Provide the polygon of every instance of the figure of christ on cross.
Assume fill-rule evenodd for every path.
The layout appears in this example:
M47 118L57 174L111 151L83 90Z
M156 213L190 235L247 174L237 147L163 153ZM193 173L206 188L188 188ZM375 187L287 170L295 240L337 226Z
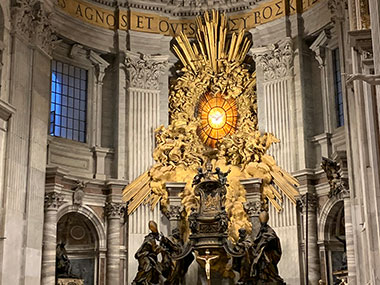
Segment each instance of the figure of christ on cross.
M205 262L205 270L208 283L208 285L211 285L211 260L213 260L219 258L219 255L211 255L209 250L207 249L205 253L205 255L201 256L196 256L197 260L201 260Z

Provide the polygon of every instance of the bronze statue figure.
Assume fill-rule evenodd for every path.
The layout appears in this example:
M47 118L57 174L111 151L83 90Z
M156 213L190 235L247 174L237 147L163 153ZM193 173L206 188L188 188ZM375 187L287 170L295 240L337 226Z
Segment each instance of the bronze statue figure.
M166 285L175 285L182 284L183 278L187 272L189 266L193 262L194 258L192 254L190 254L179 260L175 260L175 256L182 253L184 245L181 238L179 229L175 228L172 232L172 237L168 238L162 235L161 234L161 239L160 244L164 250L162 252L162 274L166 279L164 283Z
M228 174L232 171L231 170L230 168L227 172L222 172L219 167L216 167L215 170L216 171L212 174L216 174L218 177L218 179L222 186L230 186L227 183L227 178Z
M242 255L233 259L233 269L241 274L237 284L247 284L250 279L251 266L252 260L252 247L253 241L247 233L246 229L242 228L239 231L239 239L233 249L237 253Z
M158 255L162 252L162 248L157 242L160 236L158 232L157 224L153 221L149 221L149 228L151 231L144 239L143 243L136 253L135 257L138 261L138 271L135 278L132 283L134 285L140 285L159 284L162 275L161 270L161 265L158 261Z
M266 211L262 211L259 216L261 227L254 241L253 246L253 258L251 270L251 275L253 280L253 284L285 284L283 280L279 275L277 265L280 260L282 252L279 238L271 227L267 224L269 217L268 213Z
M55 264L56 269L56 273L57 277L74 277L71 273L71 264L66 251L65 244L66 243L62 242L58 244L57 243L56 256L56 266Z
M201 182L202 178L203 178L205 177L205 173L204 173L202 168L198 168L198 172L193 179L192 186L193 187L197 185Z

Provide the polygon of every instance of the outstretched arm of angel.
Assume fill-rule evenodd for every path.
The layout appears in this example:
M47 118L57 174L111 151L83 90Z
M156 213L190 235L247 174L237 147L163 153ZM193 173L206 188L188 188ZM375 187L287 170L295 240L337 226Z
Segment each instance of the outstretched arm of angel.
M371 85L380 85L380 75L378 74L373 75L369 74L348 74L342 73L343 76L345 76L347 85L352 84L354 80L358 80L363 81Z

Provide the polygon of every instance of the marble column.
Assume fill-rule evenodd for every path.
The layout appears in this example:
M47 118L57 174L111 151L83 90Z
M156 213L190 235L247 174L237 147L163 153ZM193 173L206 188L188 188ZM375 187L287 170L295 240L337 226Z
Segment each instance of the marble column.
M169 235L172 235L174 229L179 229L180 225L181 217L181 206L174 206L170 205L168 210L166 214L167 219L168 217L169 223L169 230L168 228Z
M346 189L341 192L344 203L344 212L345 224L346 246L347 267L348 269L348 284L356 284L356 263L354 243L352 218L351 209L352 205L351 204L350 192Z
M316 211L317 203L317 198L315 193L306 193L300 196L300 205L302 208L302 214L304 218L305 247L305 253L307 261L307 269L306 274L308 281L310 285L315 285L319 284L320 276L320 263L318 243L317 226L317 215ZM306 240L307 242L307 248L306 245Z
M252 236L254 239L259 231L260 227L259 215L262 209L261 194L261 188L262 180L257 178L251 179L245 179L240 181L241 185L245 188L246 192L246 196L247 202L245 206L246 211L249 217L252 224Z
M49 192L45 194L45 202L44 206L45 212L44 216L43 237L42 259L41 282L42 285L54 285L56 281L55 279L56 263L56 256L57 234L57 213L58 209L63 202L63 195L59 193L55 192Z
M114 202L107 202L105 208L105 214L107 218L107 237L106 272L106 284L120 285L122 280L120 280L120 223L120 218L124 215L125 209L124 205L120 203Z

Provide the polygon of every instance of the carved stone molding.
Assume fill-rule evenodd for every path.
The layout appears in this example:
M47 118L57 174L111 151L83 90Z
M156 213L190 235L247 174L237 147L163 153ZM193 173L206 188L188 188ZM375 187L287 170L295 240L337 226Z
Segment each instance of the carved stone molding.
M308 206L308 210L310 211L314 211L317 205L318 201L317 195L314 193L305 193L299 197L297 201L297 205L301 211L307 210L306 209L306 203Z
M49 192L45 194L44 205L45 212L47 210L57 210L63 203L63 195L59 193L55 192Z
M330 38L331 40L331 35L329 30L323 30L309 48L315 53L315 57L318 62L319 66L319 68L323 68L325 66L326 52L326 47L329 42Z
M74 191L73 196L73 205L80 206L82 205L85 194L84 190L86 186L87 182L79 180L78 181L77 179L76 184L73 188Z
M12 8L12 20L13 32L22 37L29 42L39 47L47 53L51 54L55 42L57 38L54 33L54 30L51 19L52 13L47 13L43 6L43 2L39 0L16 0L16 4Z
M110 64L105 60L98 54L95 52L91 50L90 49L87 56L90 61L91 61L95 68L95 72L96 78L98 84L102 84L105 75L105 71L108 67Z
M154 56L131 52L129 51L126 56L125 65L127 69L128 75L129 86L135 88L147 89L152 90L159 90L159 81L160 77L167 65L168 61L168 56Z
M170 220L180 220L181 218L181 206L170 206L169 210L165 213L165 216Z
M262 68L264 75L264 80L269 81L293 75L293 65L294 53L292 45L292 41L290 38L286 38L286 39L277 44L270 46L266 48L262 48L252 49L251 52L256 63L256 64Z
M107 202L105 206L105 215L109 218L120 218L125 214L125 210L126 210L125 204L113 202Z
M261 201L256 201L252 202L248 202L245 206L246 213L247 213L249 217L258 216L262 210L262 205Z

